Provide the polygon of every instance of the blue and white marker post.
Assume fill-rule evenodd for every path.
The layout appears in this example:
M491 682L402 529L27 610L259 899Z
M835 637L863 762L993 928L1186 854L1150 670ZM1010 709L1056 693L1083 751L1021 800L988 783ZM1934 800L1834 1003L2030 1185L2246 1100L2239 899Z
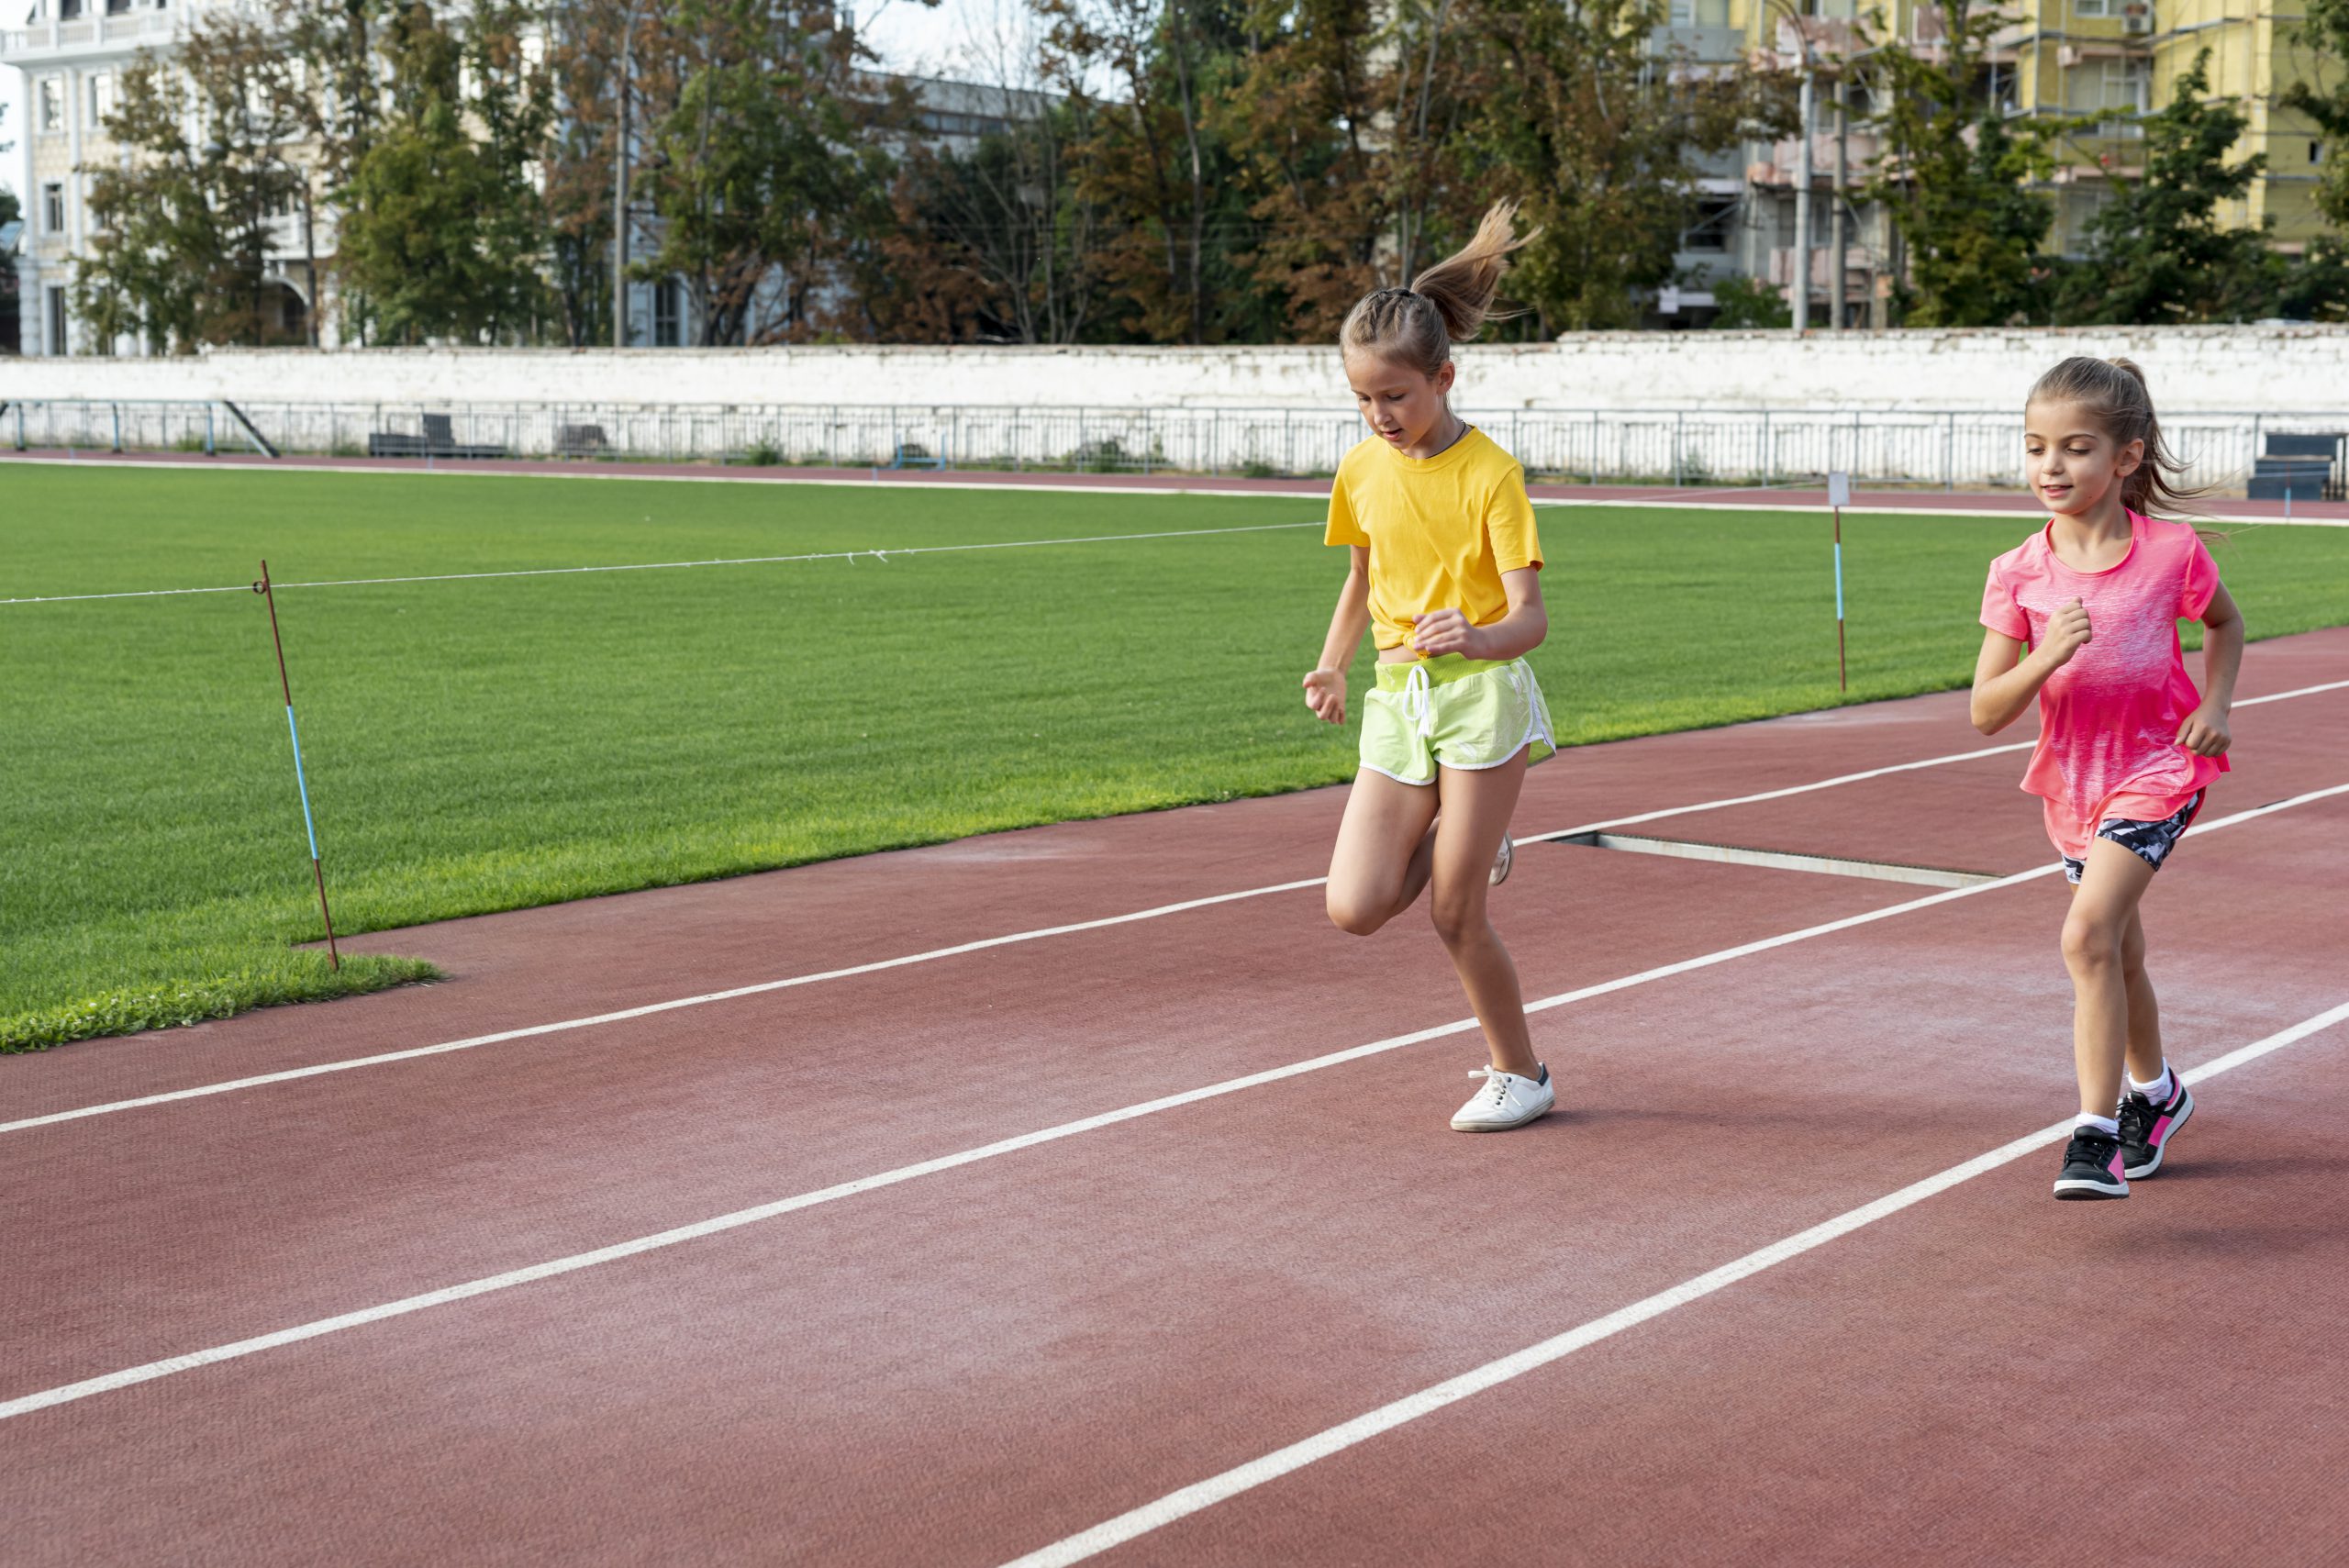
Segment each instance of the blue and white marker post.
M1838 641L1839 689L1848 691L1845 654L1844 595L1840 525L1840 511L1851 502L1850 475L1844 472L1831 472L1827 475L1829 503L1833 512L1833 557Z
M293 752L298 791L303 809L316 883L329 948L330 966L339 973L339 952L328 907L313 817L307 796L295 715L267 564L265 559L262 562L262 576L252 584L253 591L267 602Z

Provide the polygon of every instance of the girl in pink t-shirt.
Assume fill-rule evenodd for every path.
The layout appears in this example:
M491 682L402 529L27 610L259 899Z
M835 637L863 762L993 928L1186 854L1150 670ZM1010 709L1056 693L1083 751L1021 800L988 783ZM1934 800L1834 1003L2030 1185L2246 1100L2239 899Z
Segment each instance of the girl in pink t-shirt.
M2163 1058L2155 995L2146 975L2139 904L2155 871L2201 806L2209 784L2227 770L2228 719L2243 639L2243 622L2201 539L2190 526L2144 515L2179 499L2142 372L2130 361L2071 357L2043 375L2027 400L2025 443L2030 481L2052 517L2041 532L1991 563L1980 616L1987 632L1973 683L1972 719L1986 735L2001 731L2037 699L2042 729L2021 787L2042 797L2046 826L2075 890L2061 944L2075 987L2075 1050L2082 1106L2054 1191L2058 1198L2125 1198L2129 1179L2154 1173L2169 1140L2193 1112L2193 1098ZM2204 624L2204 691L2188 676L2176 628L2181 618Z

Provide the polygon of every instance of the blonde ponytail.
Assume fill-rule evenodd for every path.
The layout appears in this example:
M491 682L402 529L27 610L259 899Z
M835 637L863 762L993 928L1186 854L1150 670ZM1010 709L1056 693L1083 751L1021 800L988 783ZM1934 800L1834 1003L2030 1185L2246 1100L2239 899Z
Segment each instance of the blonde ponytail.
M1420 272L1407 288L1380 289L1360 300L1348 314L1341 329L1340 345L1342 351L1365 350L1408 364L1432 377L1450 358L1450 345L1472 339L1487 321L1521 313L1497 304L1498 286L1509 254L1536 236L1513 237L1518 203L1500 200L1486 210L1472 239L1457 252Z

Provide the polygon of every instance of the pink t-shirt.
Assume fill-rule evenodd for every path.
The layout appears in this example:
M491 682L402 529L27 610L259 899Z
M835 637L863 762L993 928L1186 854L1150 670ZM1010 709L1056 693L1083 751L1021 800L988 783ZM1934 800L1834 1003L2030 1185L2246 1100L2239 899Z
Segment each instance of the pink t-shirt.
M2107 819L2164 820L2230 767L2225 758L2202 758L2176 743L2176 731L2201 698L2186 670L2176 623L2202 617L2221 582L2215 562L2191 526L2132 514L2131 548L2119 563L2099 573L2078 572L2057 559L2045 528L1990 565L1980 617L1985 627L2037 647L2054 611L2077 597L2089 614L2092 636L2040 691L2041 734L2021 787L2043 797L2049 835L2063 854L2083 859L2099 826Z

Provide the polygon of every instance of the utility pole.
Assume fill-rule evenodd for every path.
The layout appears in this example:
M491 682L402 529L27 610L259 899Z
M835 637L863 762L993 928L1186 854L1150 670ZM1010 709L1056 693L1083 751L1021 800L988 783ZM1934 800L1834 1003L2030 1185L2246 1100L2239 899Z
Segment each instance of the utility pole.
M632 0L624 21L618 68L618 136L615 147L615 163L613 295L613 345L616 349L627 347L629 337L627 276L629 243L629 177L631 160L631 114L632 35L643 0Z
M1847 131L1848 128L1846 85L1840 72L1833 83L1833 115L1834 142L1831 191L1830 283L1831 330L1841 332L1846 326L1846 294L1847 224L1845 195L1848 172Z
M1793 331L1799 336L1809 328L1810 276L1812 268L1811 216L1812 184L1814 177L1812 145L1815 95L1814 76L1809 40L1802 33L1798 20L1794 23L1803 50L1803 72L1799 93L1799 140L1795 197L1795 226L1797 230L1796 275L1791 291Z

